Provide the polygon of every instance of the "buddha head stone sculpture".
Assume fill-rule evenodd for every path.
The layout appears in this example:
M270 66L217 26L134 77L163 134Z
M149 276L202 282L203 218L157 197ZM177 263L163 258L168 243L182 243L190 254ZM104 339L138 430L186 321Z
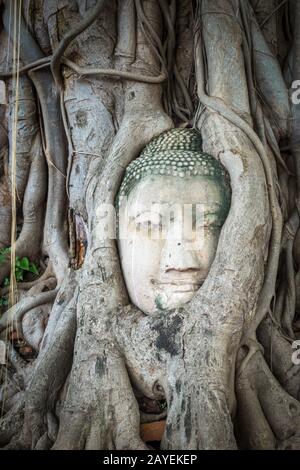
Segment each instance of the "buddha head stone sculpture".
M154 314L163 309L175 308L191 300L206 278L214 258L221 229L229 211L231 194L228 175L220 163L211 156L203 153L200 133L193 129L173 129L162 134L153 140L145 147L140 156L128 166L117 198L118 218L118 246L124 278L131 301L146 314Z

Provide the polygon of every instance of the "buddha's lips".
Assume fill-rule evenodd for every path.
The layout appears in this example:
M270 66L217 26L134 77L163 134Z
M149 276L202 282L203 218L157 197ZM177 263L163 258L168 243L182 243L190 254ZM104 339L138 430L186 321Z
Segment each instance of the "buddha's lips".
M202 284L203 284L204 280L201 280L196 283L190 280L181 281L177 280L171 281L157 281L153 279L152 278L151 283L154 285L160 290L170 290L174 292L175 293L179 293L194 292L198 290Z

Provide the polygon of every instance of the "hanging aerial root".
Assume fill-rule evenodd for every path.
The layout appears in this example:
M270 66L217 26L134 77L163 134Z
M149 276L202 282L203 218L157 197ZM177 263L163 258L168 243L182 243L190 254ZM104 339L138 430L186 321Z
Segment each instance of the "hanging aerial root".
M10 244L10 238L11 218L12 214L11 213L11 197L10 186L7 178L3 178L0 182L0 217L1 221L0 232L0 248L7 248Z
M68 66L72 70L76 72L80 76L86 76L97 75L128 80L133 81L152 84L157 84L161 83L165 81L167 77L165 73L162 73L157 76L149 76L132 72L123 71L119 71L114 69L105 69L85 67L78 66L78 65L66 58L62 58L62 63Z
M8 119L8 130L10 136L14 125L16 126L17 140L15 145L16 159L15 163L16 203L18 208L22 207L24 195L28 180L31 163L34 159L38 150L39 142L37 136L39 134L38 123L36 99L32 84L28 77L24 76L19 78L18 96L16 98L13 93L14 85L14 79L8 83L8 88L13 88L9 96L8 110L12 113L17 105L18 111L17 116L15 116L16 121ZM10 161L10 176L12 173L12 161ZM13 143L10 137L10 146Z
M255 16L250 6L248 10L252 43L253 59L253 65L255 77L255 84L258 88L258 92L263 99L264 111L269 117L275 133L278 137L283 138L287 137L290 124L289 122L291 113L290 106L290 102L288 92L279 63L277 59L269 48L259 27ZM244 5L243 0L240 2Z
M140 74L135 72L131 72L122 70L112 69L107 69L88 67L80 66L66 57L61 57L60 61L62 64L67 66L81 77L90 76L105 76L117 79L121 79L145 83L150 83L156 84L164 82L167 78L167 74L163 73L156 76ZM52 57L51 55L20 68L20 74L25 73L31 71L36 71L40 69L40 68L49 67L51 62ZM10 77L13 73L4 73L0 72L0 78Z
M299 227L299 215L297 209L295 209L290 218L285 225L283 240L283 247L285 259L286 273L286 280L285 278L286 287L284 307L281 316L280 322L284 331L291 339L295 339L293 328L296 306L296 296L295 273L293 254L294 241Z
M45 248L52 262L59 283L64 278L69 262L68 256L67 241L66 213L67 201L65 183L65 177L67 165L67 153L66 138L63 127L60 106L60 98L54 83L54 79L50 70L40 70L35 72L31 71L29 75L33 82L36 89L41 108L44 133L44 149L46 158L48 165L48 193L44 233L44 242ZM23 18L21 16L20 28L20 32L22 39L20 46L20 56L23 62L27 64L43 58L43 53L32 35ZM6 3L3 14L3 22L7 34L11 34L9 8Z
M6 105L2 103L0 105L0 179L0 218L1 222L0 227L0 248L4 248L10 245L12 211L11 200L11 188L9 182L9 169L8 146L8 135L6 127Z
M172 21L171 9L166 0L158 0L161 8L168 32L167 49L167 59L168 73L170 82L170 86L171 96L168 98L173 102L172 107L175 113L182 119L186 121L185 117L178 108L175 93L174 83L172 83L172 75L174 71L174 78L184 101L184 105L187 109L190 116L193 111L193 105L187 88L181 76L176 63L175 60L176 38L175 33L175 26Z
M42 234L43 228L44 204L47 190L46 179L46 168L41 146L40 137L37 133L32 150L32 161L30 169L29 177L26 188L23 203L23 223L21 232L16 242L16 256L21 258L26 257L32 260L37 260L41 248ZM6 276L8 276L11 268L10 263L10 258L8 253L5 261L0 266L0 285Z
M133 63L135 59L136 55L136 14L134 0L123 0L122 2L118 2L118 36L117 43L114 54L118 57L120 62L125 65Z

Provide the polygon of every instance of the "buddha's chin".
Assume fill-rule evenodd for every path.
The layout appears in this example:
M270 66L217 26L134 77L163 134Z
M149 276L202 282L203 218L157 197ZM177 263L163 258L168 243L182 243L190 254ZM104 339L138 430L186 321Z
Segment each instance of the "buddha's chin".
M169 310L177 308L182 306L187 303L193 298L195 294L195 290L187 291L176 291L172 290L171 292L165 291L161 292L156 296L155 301L155 305L157 310Z

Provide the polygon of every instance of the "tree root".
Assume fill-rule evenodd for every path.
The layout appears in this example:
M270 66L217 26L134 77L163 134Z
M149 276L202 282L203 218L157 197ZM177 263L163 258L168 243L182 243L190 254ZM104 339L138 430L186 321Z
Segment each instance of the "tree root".
M59 391L62 387L70 370L73 357L73 350L76 327L76 306L77 296L75 292L75 295L61 314L55 329L56 341L49 344L42 356L36 365L34 375L27 393L24 427L22 433L22 439L26 448L34 448L43 444L39 440L47 433L48 438L53 442L52 439L56 438L55 432L51 432L51 427L47 431L47 414L52 414L48 419L51 425L55 411L55 403Z
M12 209L11 204L11 189L9 183L9 172L8 141L8 137L6 128L5 109L3 103L0 106L0 177L0 216L1 220L0 235L0 248L4 248L9 246L10 242L11 213Z
M31 293L38 289L38 293L46 289L51 291L55 287L54 282L56 285L56 280L52 271L51 264L49 264L46 268L44 272L38 278L33 281L23 282L19 282L17 286L19 291L26 291L29 293ZM8 295L9 290L9 286L0 289L0 296ZM30 290L33 289L33 291Z
M60 42L56 50L54 51L51 62L51 68L54 79L56 84L59 89L63 89L63 84L61 75L60 70L60 64L61 58L69 45L74 39L92 24L96 20L99 15L105 4L105 0L97 0L96 5L88 11L83 20L77 24L74 28L67 32Z
M53 304L49 303L38 307L27 312L24 316L22 322L21 329L24 339L28 345L38 352L44 335L47 320L51 311L52 305Z
M164 82L167 78L165 73L161 73L160 75L156 76L149 76L136 73L132 72L123 71L119 71L114 69L107 69L93 68L83 67L79 66L70 60L66 58L62 58L61 61L64 65L67 65L70 69L74 71L81 77L95 75L105 76L109 77L116 78L145 83L154 84L158 84Z
M283 440L287 444L291 438L300 437L300 403L283 390L270 371L261 353L258 352L252 356L245 368L241 371L238 364L238 373L236 381L236 389L238 404L238 412L239 432L243 436L242 441L242 446L257 449L264 449L277 448Z
M292 364L292 355L293 351L291 346L291 342L288 342L283 336L280 330L268 316L262 322L258 330L258 338L261 344L263 345L266 359L270 368L275 376L286 392L296 399L300 400L300 371L299 366Z
M29 177L24 197L23 206L23 215L24 219L22 229L16 243L16 256L21 258L25 256L32 260L36 260L40 251L41 245L43 225L43 207L46 195L46 186L45 182L46 176L46 171L44 159L41 150L40 136L37 133L33 150L33 158L30 169ZM10 257L8 254L6 260L0 266L0 285L5 277L9 275L10 269Z
M118 18L117 43L114 54L118 59L121 64L125 65L133 63L135 59L136 55L136 14L135 9L134 0L125 0L125 1L118 3L118 12L117 14Z
M7 412L5 416L0 419L0 446L2 447L7 446L6 449L12 448L16 449L20 449L18 438L20 431L22 427L24 416L24 407L25 403L24 397L19 400L14 407ZM8 446L9 442L11 444Z
M67 204L66 197L65 178L67 163L67 154L66 139L63 126L60 108L60 98L54 85L53 77L50 71L41 70L35 72L31 71L29 75L33 82L38 96L42 112L44 135L44 147L45 155L48 165L48 193L44 232L44 241L45 249L48 253L53 266L59 284L64 277L69 263L67 244L66 210ZM20 47L20 56L23 62L26 64L43 58L43 53L25 23L22 16L20 19L20 33L22 40ZM6 32L9 36L12 31L10 23L9 7L5 4L3 16L3 21Z
M273 223L269 254L264 283L259 296L255 315L247 332L247 337L251 338L255 341L255 333L257 328L269 310L270 304L275 292L275 288L281 244L282 224L282 218L276 195L273 178L272 170L268 156L262 143L250 125L220 99L208 96L205 90L205 83L204 79L205 75L200 34L196 31L195 46L195 57L197 81L198 93L199 99L202 104L222 116L244 132L253 145L259 156L264 167L267 182L271 213Z
M20 324L25 313L40 305L48 303L53 301L58 293L58 289L54 289L56 290L41 293L37 295L30 297L26 297L3 314L0 320L0 329L1 339L4 335L4 330L9 327L15 328L19 324Z
M111 347L106 347L103 341L104 350L99 352L94 358L89 357L88 361L83 360L72 373L67 399L61 415L61 422L57 440L53 448L62 450L71 449L125 449L146 450L147 446L141 441L139 434L140 420L138 406L129 381L123 360L116 351L111 350ZM103 359L103 370L97 370L97 361L99 365ZM80 396L80 405L75 398ZM75 388L75 381L78 382Z
M249 13L250 19L251 36L253 44L253 59L254 63L255 77L260 96L263 102L265 114L270 118L275 134L282 138L287 137L289 129L290 105L288 93L278 61L269 48L259 27L255 16L251 8ZM243 0L240 1L243 5Z
M158 84L164 82L167 78L166 74L162 73L157 76L145 75L127 71L114 69L108 69L96 68L80 66L71 60L65 57L61 57L60 62L64 65L68 66L72 70L81 77L92 76L104 76L113 78L152 84ZM52 56L50 55L25 66L20 69L19 74L25 73L30 71L34 71L38 70L36 66L46 67L50 66ZM0 78L6 77L6 76L11 74L0 73Z

